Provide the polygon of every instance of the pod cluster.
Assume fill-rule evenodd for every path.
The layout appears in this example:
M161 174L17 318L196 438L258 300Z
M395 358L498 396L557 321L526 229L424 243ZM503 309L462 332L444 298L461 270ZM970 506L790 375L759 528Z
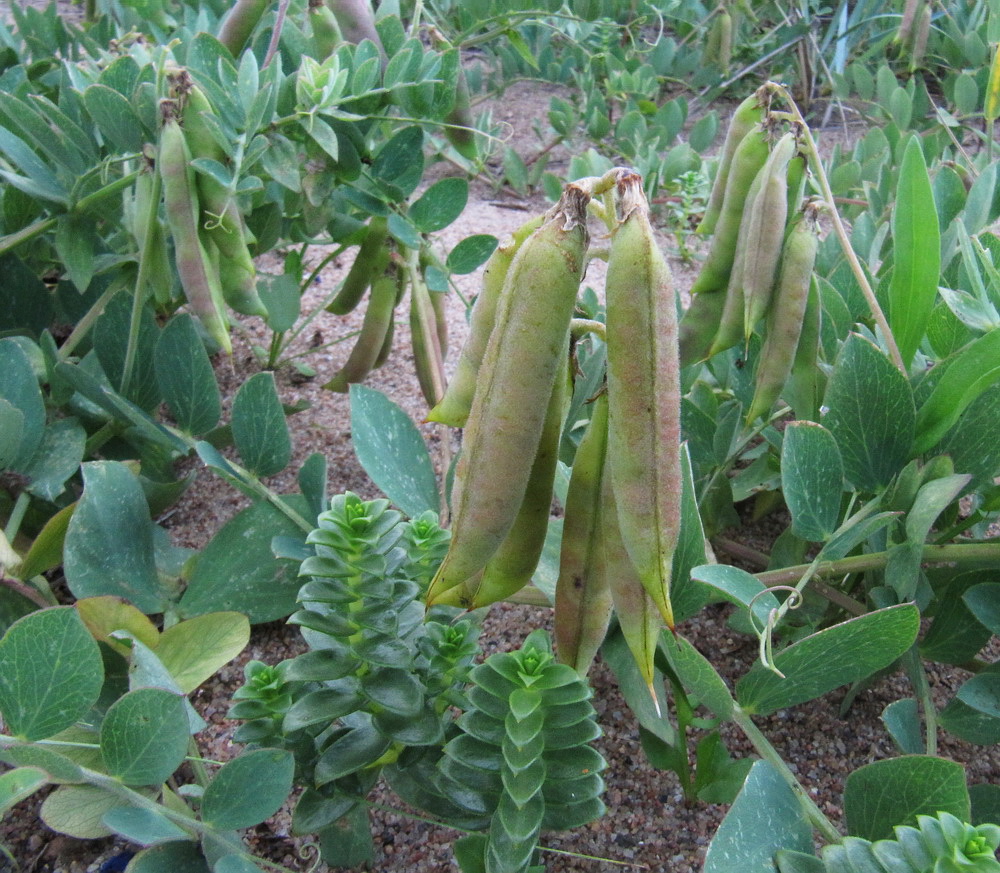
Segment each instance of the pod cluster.
M757 362L754 397L747 413L747 423L768 415L788 384L797 360L804 370L807 356L815 363L817 331L804 330L818 244L817 227L819 207L811 201L801 204L806 174L806 158L800 154L797 129L782 132L782 121L769 113L770 85L765 85L736 108L721 155L719 168L700 231L713 233L706 259L692 288L692 301L680 322L679 351L681 367L692 365L737 346L749 347L752 334L763 335L763 346Z
M676 295L668 266L655 239L640 175L620 169L605 179L611 231L606 290L607 384L589 402L590 420L576 454L566 502L556 599L555 630L558 659L584 675L605 635L613 609L648 682L652 682L652 661L659 630L674 623L670 599L671 570L680 524L680 395ZM529 221L497 249L485 270L484 289L473 310L471 334L460 359L457 374L429 418L465 428L452 499L454 514L450 549L428 589L427 602L475 609L509 597L530 581L542 551L551 507L555 469L575 372L570 351L572 317L588 247L586 218L591 192L584 183L569 185L560 202L540 219Z

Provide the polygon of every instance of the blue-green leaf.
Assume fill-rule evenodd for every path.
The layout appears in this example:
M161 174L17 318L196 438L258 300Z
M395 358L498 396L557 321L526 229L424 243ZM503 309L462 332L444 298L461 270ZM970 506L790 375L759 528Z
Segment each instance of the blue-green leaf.
M440 508L436 478L430 456L419 432L402 409L378 391L355 384L350 387L352 438L355 451L362 466L379 488L408 516L415 517L427 510L436 511Z
M824 542L837 527L843 486L843 466L839 450L832 434L822 426L813 422L797 421L789 424L784 433L781 454L781 477L782 491L792 517L792 530L795 535L812 542Z
M233 401L232 428L234 442L246 467L260 477L276 474L285 468L291 457L292 446L284 412L276 390L273 373L263 372L253 376L242 385Z
M889 322L905 364L910 363L924 335L929 317L935 302L940 271L940 232L931 183L918 136L912 136L907 143L900 168L892 223L894 262L893 272L889 287Z

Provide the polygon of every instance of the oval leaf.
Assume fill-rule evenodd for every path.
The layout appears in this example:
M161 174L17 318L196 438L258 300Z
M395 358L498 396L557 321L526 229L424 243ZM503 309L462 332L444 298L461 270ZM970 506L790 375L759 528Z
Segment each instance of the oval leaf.
M199 436L214 428L219 420L221 408L220 392L206 351L189 314L184 313L173 318L164 328L154 351L156 375L160 390L179 428L190 435Z
M139 482L124 464L111 461L96 461L83 464L84 491L67 529L65 544L65 573L70 590L78 598L102 595L114 595L126 599L146 614L162 612L167 604L161 588L154 558L153 529L146 500Z
M9 732L28 741L47 738L71 726L85 715L98 699L104 678L103 662L96 643L73 607L55 607L30 614L14 623L0 642L0 709Z
M839 449L832 434L818 423L799 421L788 425L784 433L781 454L781 476L782 490L792 518L792 531L797 537L814 542L824 542L837 527L843 486L843 467Z
M415 517L427 510L437 511L439 507L437 482L430 456L419 432L404 411L379 391L355 384L350 387L352 442L361 465L386 496L408 516Z
M280 808L291 790L294 770L294 759L290 752L274 749L260 749L246 753L224 765L206 789L203 797L201 810L203 821L219 830L234 830L253 826L265 820Z
M101 752L109 773L128 785L158 785L165 781L183 762L188 748L189 726L183 697L160 688L140 688L123 695L109 709L101 725L100 740Z
M245 466L258 476L268 476L280 472L288 463L291 457L292 446L284 412L277 394L273 373L263 372L253 376L242 385L233 401L232 422L233 438Z

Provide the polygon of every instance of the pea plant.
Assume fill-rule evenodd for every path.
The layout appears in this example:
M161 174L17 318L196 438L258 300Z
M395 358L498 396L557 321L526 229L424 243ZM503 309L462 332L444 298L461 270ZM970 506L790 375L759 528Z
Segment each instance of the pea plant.
M294 795L293 826L332 867L372 863L369 798L379 780L431 821L460 831L454 858L465 873L541 871L546 833L581 827L603 815L603 762L588 670L598 656L616 673L651 762L674 772L687 801L733 803L707 850L704 871L998 871L1000 789L969 784L963 766L938 755L942 731L984 747L1000 740L996 665L982 653L1000 630L997 608L1000 338L996 176L991 127L998 116L997 17L988 3L952 11L909 1L884 16L869 3L789 11L775 4L582 4L383 4L378 16L347 3L95 3L79 28L41 10L16 10L14 29L0 28L0 266L5 277L0 325L0 715L0 809L47 789L40 816L51 829L85 839L114 834L137 847L129 872L275 870L238 833L267 819ZM255 374L236 391L226 422L210 355L231 353L235 316L263 319L273 338L258 360L273 369L316 313L301 311L319 245L329 260L356 248L352 269L321 307L339 316L368 306L348 360L324 387L350 393L355 452L387 499L328 494L325 458L309 457L290 496L262 481L289 466L292 435L270 371ZM485 168L490 119L471 121L471 96L485 80L460 54L482 45L506 80L529 69L578 93L551 101L548 135L578 151L561 178L506 151L502 170L515 189L540 182L555 202L500 240L473 235L441 260L430 241L464 211L469 183L452 177L421 188L428 152L473 173ZM842 827L830 821L754 720L848 685L848 701L888 673L903 673L912 691L886 707L881 720L900 754L853 770L844 786ZM226 763L204 760L196 741L205 724L187 697L246 646L251 624L287 618L308 649L282 662L250 661L229 713L245 751ZM429 420L463 430L461 453L443 488L419 432L385 396L357 384L385 360L404 299ZM253 501L198 552L175 547L154 519L191 484L173 465L191 455ZM684 634L706 604L729 603L731 628L758 641L759 658L732 686ZM824 65L831 100L879 121L857 144L822 160L806 107ZM533 628L515 651L486 654L479 638L486 608L508 598L552 605L555 637ZM445 384L442 300L450 276L486 265L455 376ZM698 212L705 251L684 307L654 230L658 201L678 196L669 221L689 259L689 217ZM750 555L728 536L741 504L785 520L769 555ZM702 161L720 122L710 110L684 132L693 100L741 87L718 159ZM761 48L773 46L796 82L748 84ZM933 698L928 673L941 663L969 674L943 706ZM744 732L756 756L733 761L721 737L724 723ZM580 285L590 259L608 260L603 298ZM283 273L262 274L255 257L281 249ZM48 580L60 566L73 603L62 606ZM738 552L758 573L717 561ZM874 73L865 40L884 49ZM576 145L611 138L604 152Z

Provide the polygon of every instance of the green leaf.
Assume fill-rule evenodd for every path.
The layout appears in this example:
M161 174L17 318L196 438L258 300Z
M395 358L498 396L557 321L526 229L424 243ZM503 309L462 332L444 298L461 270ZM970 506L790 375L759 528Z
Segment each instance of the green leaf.
M101 725L100 740L101 752L109 773L128 785L158 785L166 780L182 763L187 753L190 731L183 697L160 688L139 688L120 697L109 709Z
M330 724L335 720L361 708L364 699L358 691L356 681L352 678L327 684L331 687L320 688L306 694L295 702L284 717L283 730L287 733L322 722Z
M61 418L44 427L41 440L31 461L23 468L23 472L31 481L27 489L33 495L52 502L63 492L67 480L78 470L85 455L87 433L74 418Z
M387 225L390 235L396 239L402 246L412 249L419 249L421 245L421 237L416 227L408 220L402 216L396 213L391 213L388 219Z
M985 391L978 399L972 402L946 436L938 443L941 453L951 456L956 471L970 474L973 478L966 490L976 490L989 485L1000 471L1000 440L996 440L996 423L1000 418L1000 391Z
M841 453L846 478L859 490L876 491L885 486L909 459L914 435L915 410L910 387L905 378L873 344L859 335L851 334L841 349L827 387L825 404L828 409L823 424L833 434Z
M93 337L95 351L103 371L110 381L126 399L146 412L152 412L160 403L162 399L156 377L153 352L160 333L151 306L142 307L136 346L136 357L128 385L123 387L124 365L131 327L133 300L127 295L119 294L109 303L95 325Z
M786 850L779 850L774 857L779 873L828 873L828 868L821 859L811 854Z
M420 433L403 410L379 391L356 384L350 386L352 440L359 462L378 487L409 517L415 517L427 510L437 511L439 507L437 483L431 459Z
M930 451L955 423L970 404L1000 380L1000 328L995 328L967 345L952 357L939 364L944 370L930 395L921 406L916 418L916 437L911 454L916 455Z
M759 628L765 627L771 611L779 608L780 604L778 600L756 577L744 570L733 566L720 564L710 564L694 568L691 572L693 578L715 589L723 600L730 602L751 610Z
M54 241L56 250L70 280L81 294L86 291L94 275L95 249L99 241L94 232L93 217L70 212L59 217L55 228Z
M168 843L146 849L138 853L129 863L129 873L212 873L197 843L189 840Z
M8 469L22 471L29 464L41 441L46 417L44 403L37 379L27 355L18 342L12 338L0 340L0 397L21 414L20 428L10 431L10 436L17 442L5 445L2 451Z
M934 816L941 812L948 812L964 822L969 821L970 805L964 769L959 763L941 758L921 755L913 755L882 760L860 767L849 775L845 783L844 806L847 829L853 835L872 841L893 838L893 827L900 825L914 826L918 815Z
M291 790L295 763L291 752L275 749L260 749L244 753L223 766L206 788L202 801L201 812L203 820L211 826L220 830L235 830L254 826L268 818L281 807Z
M98 699L104 678L103 662L96 644L73 607L55 607L27 615L13 624L0 642L0 710L9 731L20 739L35 740L47 738L71 726L85 715Z
M121 805L120 798L99 788L87 785L72 785L61 787L51 793L42 804L39 816L46 825L57 832L81 839L95 839L112 835L109 828L103 824L102 818L106 812Z
M995 823L1000 821L1000 785L988 784L976 784L969 787L971 806L971 814L970 823L977 825L988 823Z
M420 680L407 670L402 668L390 668L385 667L374 669L361 678L361 688L365 695L375 703L396 715L413 718L418 714L423 706L423 689Z
M367 807L363 804L357 804L335 822L321 829L318 833L323 860L332 867L356 868L374 861L375 854Z
M918 754L925 749L917 701L913 698L905 698L893 702L884 708L881 718L892 738L903 754Z
M288 615L295 609L299 585L296 562L275 558L271 551L271 538L282 535L301 539L304 531L269 502L262 501L243 510L227 522L197 557L178 607L183 618L214 612L243 612L255 624L278 619ZM308 508L303 497L293 495L283 499L297 512L308 514Z
M966 594L997 578L994 571L987 568L956 573L942 585L934 585L937 602L933 621L920 643L920 653L923 658L944 663L960 665L972 659L989 640L992 630L985 626L966 599Z
M0 750L0 760L12 766L35 768L46 773L50 781L61 783L83 783L83 774L78 764L65 756L46 747L33 745L15 745Z
M0 774L0 816L16 804L29 797L48 782L46 773L40 769L33 767L19 767Z
M734 702L732 695L722 678L708 660L685 638L672 635L663 635L663 647L671 666L688 692L720 719L728 719L733 712Z
M924 336L929 317L935 302L940 273L940 233L931 185L919 138L911 135L904 151L899 171L896 198L892 219L894 266L889 288L888 319L904 362L908 366Z
M658 711L623 634L619 630L608 635L601 648L602 657L614 673L622 694L641 727L670 747L677 746L679 739L670 722L660 714L666 711L666 698L661 677L654 672L654 685L659 705Z
M291 441L283 409L276 390L273 373L261 372L248 379L240 388L233 402L232 419L233 439L245 466L252 472L261 477L273 475L284 469L290 461L292 448Z
M123 464L111 461L96 461L83 464L84 492L69 523L65 543L65 575L71 591L78 598L107 594L123 597L147 614L163 612L167 603L155 565L152 526L147 503L138 480Z
M423 147L424 135L421 128L415 125L403 129L394 135L379 151L371 164L371 173L374 178L399 190L402 200L412 194L422 178L424 167Z
M371 725L353 728L330 744L317 761L314 773L314 777L317 787L371 765L380 758L390 746L392 741L384 736Z
M1000 636L1000 583L982 583L969 588L963 595L963 601L975 618L979 622L993 634Z
M781 848L806 853L812 852L812 828L797 797L771 764L765 761L756 761L751 769L742 789L716 833L708 849L702 869L704 873L774 873L774 854Z
M53 315L53 296L48 288L21 259L11 253L0 256L0 330L6 331L29 332L34 335L39 334L50 325Z
M795 535L811 542L824 542L836 528L839 515L843 485L843 467L839 450L832 434L819 424L806 421L791 422L785 429L781 452L781 477L782 491L792 517L792 530Z
M217 612L191 618L167 628L161 635L156 650L156 654L184 693L189 694L240 653L248 644L250 636L250 626L246 615L236 612Z
M300 314L301 298L298 281L295 276L283 273L279 275L258 275L258 291L267 311L267 324L274 332L284 332L292 329Z
M996 697L1000 683L1000 665L992 664L973 677L960 688L957 694L940 713L939 724L949 732L969 742L984 745L994 745L1000 741L1000 720L993 713L996 709Z
M451 251L447 258L447 266L451 272L457 275L464 275L473 272L488 259L498 244L497 238L487 234L480 234L467 237L459 242Z
M1000 721L1000 675L993 673L982 673L969 679L959 690L957 694L957 699L976 711Z
M102 823L121 837L143 846L147 846L187 839L187 833L163 815L153 810L134 807L123 807L119 806L108 811L102 818Z
M192 436L201 436L215 427L219 420L221 409L221 397L210 361L190 315L183 313L171 319L164 328L156 344L154 355L156 378L161 392L173 418L181 430Z
M145 137L144 126L129 101L122 94L103 84L92 84L83 91L84 105L98 127L106 142L114 150L122 152L138 152L142 149Z
M430 233L444 229L457 219L465 208L468 198L468 183L464 178L451 177L442 179L430 186L427 190L409 209L409 218L421 233Z
M787 678L782 678L758 662L736 685L736 697L742 707L749 712L766 714L814 699L839 686L858 681L893 662L914 643L919 627L919 610L910 603L876 611L817 632L775 654L774 664Z

